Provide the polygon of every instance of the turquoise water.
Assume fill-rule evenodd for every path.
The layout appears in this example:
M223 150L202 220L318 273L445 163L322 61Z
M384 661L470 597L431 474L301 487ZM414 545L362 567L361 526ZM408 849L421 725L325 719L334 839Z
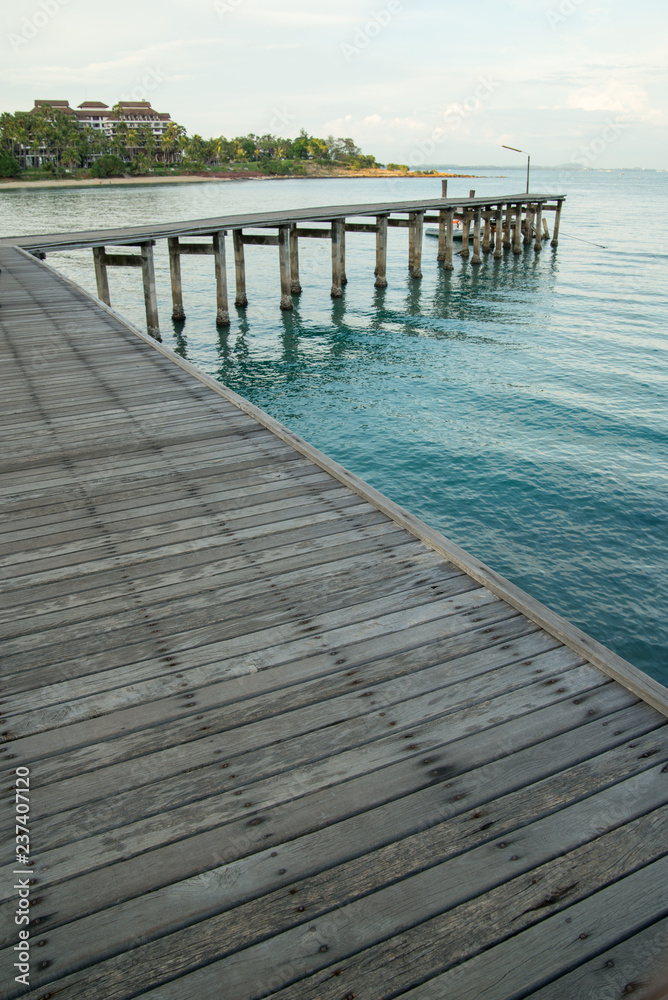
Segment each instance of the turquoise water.
M302 294L293 313L280 313L276 248L247 247L248 310L234 311L229 332L216 331L212 259L183 258L186 322L175 327L171 320L168 269L164 248L158 246L156 260L163 339L203 369L254 402L359 475L639 667L668 684L667 572L668 568L667 251L662 221L668 216L668 174L648 171L572 173L534 172L532 191L567 193L560 247L496 261L489 255L478 269L457 259L453 273L436 263L436 241L426 238L421 283L408 277L405 230L390 230L387 290L374 290L374 236L347 235L347 284L342 301L330 300L330 246L325 240L301 241ZM7 192L2 195L2 235L203 217L240 211L439 196L440 181L349 179ZM486 176L450 181L451 194L523 191L523 170L470 170ZM138 325L145 325L138 272L111 271L112 305ZM51 255L49 262L94 292L95 286L90 252ZM579 242L570 236L606 245L604 249Z

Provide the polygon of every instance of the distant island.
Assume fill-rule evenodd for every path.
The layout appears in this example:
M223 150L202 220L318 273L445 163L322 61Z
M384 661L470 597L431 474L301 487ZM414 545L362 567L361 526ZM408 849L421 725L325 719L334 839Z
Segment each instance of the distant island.
M351 138L310 136L304 129L293 139L270 134L250 134L229 139L224 136L206 139L196 134L191 136L167 114L155 112L148 101L122 102L109 108L101 102L86 102L75 109L66 101L36 101L32 111L0 114L0 178L15 181L98 180L115 178L159 180L165 178L239 179L243 177L323 177L368 176L471 176L443 173L434 169L412 170L408 165L397 163L379 164L373 155L363 153Z

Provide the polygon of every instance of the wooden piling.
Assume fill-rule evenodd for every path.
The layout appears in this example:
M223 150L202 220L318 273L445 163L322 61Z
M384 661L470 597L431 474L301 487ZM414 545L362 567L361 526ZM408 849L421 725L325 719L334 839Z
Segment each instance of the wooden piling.
M503 230L503 247L506 249L510 249L512 245L513 215L513 210L511 205L507 203L504 217Z
M533 234L533 206L531 203L527 203L526 208L524 231L524 244L527 245L532 242Z
M278 229L278 237L281 291L280 308L284 311L290 311L294 308L291 296L291 254L290 225L281 225Z
M346 271L346 220L342 219L340 251L341 261L341 286L347 285L348 281Z
M226 250L225 241L226 233L224 230L212 234L217 302L216 324L221 327L230 325L226 264Z
M141 261L147 328L148 335L161 342L159 326L158 310L153 255L153 245L152 241L141 242Z
M453 208L446 210L446 234L445 257L443 266L445 270L453 270L453 253L454 213Z
M469 192L469 198L474 198L476 193L474 189L471 189Z
M473 248L473 254L471 260L472 264L477 265L481 263L482 259L480 255L481 243L481 213L478 208L474 213L474 225Z
M462 258L468 258L469 254L469 242L471 218L469 213L465 211L462 218L462 249L460 253Z
M497 209L496 222L495 242L494 255L495 259L501 259L503 255L504 223L504 212L503 205L499 205Z
M521 254L522 238L522 215L523 207L521 203L515 206L515 224L514 233L513 254Z
M414 212L413 237L413 265L411 274L414 279L422 279L422 274L421 264L422 258L423 237L424 225L424 211Z
M542 219L543 231L544 234L543 238L549 241L550 236L548 224L544 215Z
M488 208L483 215L484 221L484 231L482 239L482 249L483 253L488 253L492 250L491 239L491 220L492 216L491 212Z
M538 202L535 207L535 234L534 251L539 253L542 249L542 205Z
M302 291L302 287L300 283L299 262L299 240L296 223L290 226L290 258L291 280L291 291L292 295L299 295Z
M340 220L332 220L331 225L332 268L332 275L331 298L338 298L342 297L342 270L341 247L341 233L344 223Z
M410 213L408 221L409 225L408 230L408 236L409 240L408 247L408 269L412 274L414 263L415 228L415 222L414 213Z
M105 260L105 246L100 247L93 247L93 254L98 298L106 304L110 306L110 296L108 280L108 275Z
M557 207L555 212L555 216L551 246L555 248L558 246L558 242L560 219L563 202L562 200L557 200Z
M388 216L378 216L376 219L376 269L375 288L384 288L388 286L386 274L387 266L387 248Z
M176 321L181 321L185 320L185 314L183 304L181 267L180 262L179 241L179 237L168 237L168 245L173 309L172 310L172 319Z
M248 304L246 289L245 262L243 238L243 230L234 230L233 237L235 264L236 292L235 305L240 308L245 308Z
M448 183L448 179L442 179L441 183L442 187L442 198L447 198Z
M438 247L437 260L442 263L445 259L446 253L445 249L446 231L446 224L447 216L445 211L441 210L439 213L438 234Z

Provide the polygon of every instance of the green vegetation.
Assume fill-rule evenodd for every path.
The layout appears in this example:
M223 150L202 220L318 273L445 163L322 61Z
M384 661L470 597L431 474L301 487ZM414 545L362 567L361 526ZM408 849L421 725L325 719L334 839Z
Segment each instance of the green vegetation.
M132 174L196 173L208 171L247 169L275 175L306 174L306 163L323 168L353 171L379 167L373 155L364 154L352 139L329 136L325 139L311 136L304 130L294 139L275 136L250 134L229 139L224 136L206 139L198 135L188 136L183 127L171 121L162 136L155 136L150 126L124 120L120 121L113 136L89 127L81 127L77 117L43 104L35 111L0 114L0 152L2 168L13 176L17 166L29 177L70 175L104 177Z
M4 151L0 151L0 178L14 178L19 176L21 172L20 164L9 152L2 150Z
M118 156L114 154L103 154L94 162L90 168L90 176L100 178L121 177L127 171L128 165Z

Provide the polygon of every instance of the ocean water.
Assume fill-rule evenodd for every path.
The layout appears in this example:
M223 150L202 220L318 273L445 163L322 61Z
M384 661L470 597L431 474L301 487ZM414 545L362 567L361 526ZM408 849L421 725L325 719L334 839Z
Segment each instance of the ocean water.
M668 251L663 223L668 216L668 173L648 171L535 172L532 191L567 194L559 247L495 260L489 254L478 268L457 258L454 272L445 272L436 260L436 240L425 238L422 281L408 276L406 230L390 230L387 290L374 289L374 236L347 234L347 284L342 300L332 301L329 242L300 241L302 293L292 313L280 312L276 248L247 247L248 310L233 310L229 331L215 328L215 291L211 258L182 258L186 322L172 323L166 248L155 247L162 339L181 354L265 410L543 602L659 680L668 684L668 409ZM170 221L246 211L440 196L439 179L388 179L304 180L6 191L0 194L2 235ZM524 170L470 168L476 179L450 179L449 193L502 194L524 191ZM138 271L110 271L112 305L138 326L145 326ZM94 293L92 254L85 251L48 256L51 264Z

